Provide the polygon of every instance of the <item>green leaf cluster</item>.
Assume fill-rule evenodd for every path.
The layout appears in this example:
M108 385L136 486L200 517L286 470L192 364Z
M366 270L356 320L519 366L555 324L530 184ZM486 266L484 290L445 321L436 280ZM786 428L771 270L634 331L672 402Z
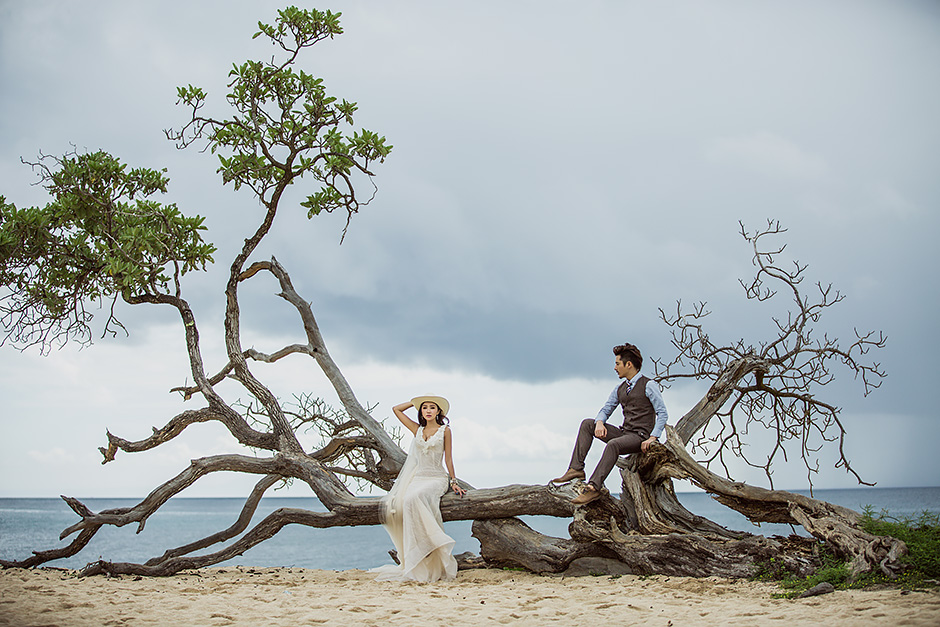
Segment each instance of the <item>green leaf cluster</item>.
M338 21L342 13L334 13L330 11L304 10L291 6L279 11L277 23L273 26L259 22L259 32L255 33L253 39L263 34L286 49L289 49L288 41L292 40L303 46L311 45L322 39L344 33Z
M192 108L193 118L186 128L172 136L185 146L199 138L206 138L209 149L218 156L220 173L225 184L231 183L235 189L249 187L270 210L276 206L285 188L307 175L322 184L319 189L308 194L302 204L309 217L343 208L352 215L362 203L357 199L354 179L357 174L373 177L370 167L374 162L383 162L392 149L383 136L365 129L343 133L339 127L353 125L357 104L328 95L322 79L294 67L300 50L343 32L339 24L340 13L290 8L279 11L275 25L260 23L255 38L263 36L288 54L285 60L249 61L232 66L227 101L236 113L232 117L222 120L200 116L200 111L206 103L206 92L192 85L178 88L179 102Z
M18 208L0 196L0 281L6 288L0 301L4 325L12 341L26 344L44 341L43 327L87 336L85 302L121 296L130 302L179 289L178 276L211 264L215 246L202 240L204 217L183 215L174 204L162 204L152 199L155 194L166 192L168 181L164 170L129 167L105 151L71 155L34 164L42 171L42 181L53 200L44 207Z

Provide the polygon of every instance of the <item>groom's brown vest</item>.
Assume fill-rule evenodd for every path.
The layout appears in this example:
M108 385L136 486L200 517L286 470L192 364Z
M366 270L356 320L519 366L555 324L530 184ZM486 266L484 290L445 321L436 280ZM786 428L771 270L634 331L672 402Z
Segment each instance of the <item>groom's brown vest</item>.
M649 379L642 375L627 393L628 381L624 381L618 389L618 400L623 410L624 419L623 430L639 434L645 439L649 437L655 424L656 414L652 404L646 395L646 386Z

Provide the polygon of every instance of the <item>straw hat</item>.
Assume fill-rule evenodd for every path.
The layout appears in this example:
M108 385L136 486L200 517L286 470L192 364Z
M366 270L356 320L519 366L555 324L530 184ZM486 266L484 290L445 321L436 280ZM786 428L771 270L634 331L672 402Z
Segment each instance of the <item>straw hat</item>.
M425 402L432 402L436 404L441 411L441 415L446 416L449 410L449 403L444 397L429 395L423 395L413 398L411 401L415 408L420 411L421 405Z

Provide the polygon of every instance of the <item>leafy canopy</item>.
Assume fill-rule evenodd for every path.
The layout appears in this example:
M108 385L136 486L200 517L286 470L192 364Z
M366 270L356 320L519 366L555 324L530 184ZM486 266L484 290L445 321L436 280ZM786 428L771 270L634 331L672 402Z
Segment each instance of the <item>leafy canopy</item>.
M200 115L208 97L205 91L192 85L178 88L178 101L192 109L192 121L179 131L166 133L182 148L199 139L206 139L209 150L219 155L219 171L225 184L232 183L235 189L248 186L270 210L276 206L285 188L304 176L311 176L323 185L301 203L309 217L343 208L352 216L365 203L356 198L355 175L374 176L369 167L377 161L382 163L392 148L381 135L365 129L345 134L338 129L342 125L352 125L357 104L328 95L321 79L291 67L303 49L342 33L338 13L288 8L280 11L275 26L260 23L255 38L265 35L274 45L289 53L285 61L249 61L232 67L227 100L236 113L231 119L220 120Z
M152 198L167 191L166 170L132 169L105 151L86 154L69 153L61 158L43 156L33 165L53 200L44 207L17 208L0 195L0 319L6 334L2 340L23 347L39 344L43 348L72 339L91 342L89 302L111 300L112 306L104 331L113 333L124 326L115 318L113 304L119 297L130 303L168 303L181 306L179 277L212 262L215 246L202 240L204 218L184 216L174 204L163 205ZM290 8L281 10L274 25L259 23L254 38L264 36L287 54L281 61L249 61L232 67L227 102L235 112L228 120L201 116L208 95L199 86L178 87L179 103L191 108L191 120L179 131L165 131L180 149L200 140L218 157L223 184L250 188L267 209L265 219L236 261L238 267L268 231L287 187L305 176L321 184L301 202L309 217L339 209L347 210L347 223L372 197L360 201L356 193L357 178L372 179L371 164L383 161L392 149L380 135L366 129L343 134L338 127L352 124L357 105L328 95L321 80L293 67L301 50L342 33L338 13Z
M202 240L203 220L202 216L185 217L174 204L160 204L152 196L166 192L168 181L164 171L141 168L132 169L104 151L86 154L70 154L60 159L45 157L33 165L40 170L43 185L53 199L44 207L18 208L0 196L0 280L7 291L0 302L0 313L10 341L17 345L48 344L52 339L90 341L88 323L92 317L85 309L85 302L122 297L129 302L151 299L172 289L179 292L178 276L211 263L215 246ZM121 324L112 315L106 327Z

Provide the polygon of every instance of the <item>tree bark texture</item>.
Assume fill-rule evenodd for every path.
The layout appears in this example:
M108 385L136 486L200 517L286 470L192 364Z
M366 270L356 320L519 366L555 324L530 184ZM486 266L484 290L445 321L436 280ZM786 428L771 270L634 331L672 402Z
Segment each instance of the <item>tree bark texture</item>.
M580 557L614 557L635 574L652 575L750 577L767 568L773 559L774 569L802 576L812 573L818 565L818 543L825 543L838 555L850 561L855 574L875 570L894 578L902 568L898 560L907 550L903 542L894 538L874 536L861 529L859 512L791 492L772 490L730 481L712 473L693 460L672 428L667 427L667 444L653 447L648 453L633 456L620 464L623 482L621 500L608 495L575 510L569 532L571 539L547 538L519 521L475 521L472 534L480 541L482 558L497 565L520 566L536 572L562 572ZM671 479L688 479L725 505L745 515L750 521L802 525L812 536L768 537L730 530L686 510L675 496Z

